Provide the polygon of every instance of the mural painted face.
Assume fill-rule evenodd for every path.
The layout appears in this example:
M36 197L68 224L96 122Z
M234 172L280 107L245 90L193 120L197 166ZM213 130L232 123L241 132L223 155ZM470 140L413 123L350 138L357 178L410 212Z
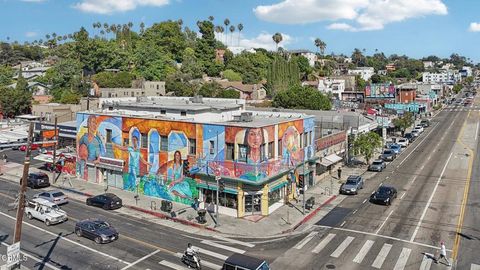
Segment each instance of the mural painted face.
M95 116L90 116L88 119L88 133L91 135L95 135L97 132L98 127L98 123L97 120Z
M251 149L259 149L263 142L263 138L262 129L258 128L254 128L249 130L247 136L247 140L248 144Z
M174 160L176 164L180 164L182 160L181 157L181 153L178 151L176 151L174 155Z

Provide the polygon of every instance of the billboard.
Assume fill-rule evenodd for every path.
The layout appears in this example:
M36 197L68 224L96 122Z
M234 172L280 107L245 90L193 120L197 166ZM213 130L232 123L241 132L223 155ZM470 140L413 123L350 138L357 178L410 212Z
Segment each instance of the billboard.
M395 86L392 84L387 83L383 83L381 84L371 84L366 86L365 91L365 97L368 98L394 98L395 96Z

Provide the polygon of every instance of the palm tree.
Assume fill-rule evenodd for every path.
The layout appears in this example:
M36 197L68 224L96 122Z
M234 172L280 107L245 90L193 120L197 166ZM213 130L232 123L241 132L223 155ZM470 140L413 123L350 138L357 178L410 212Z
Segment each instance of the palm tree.
M142 22L140 24L140 33L143 34L145 29L145 24L146 23Z
M231 34L231 46L233 43L233 33L235 30L235 26L233 25L231 25L229 29Z
M67 35L63 35L63 39L62 37L63 41L66 41L68 37Z
M230 23L230 21L227 17L224 21L225 29L226 32L228 30L228 26ZM227 36L225 36L225 44L227 44Z
M216 32L218 36L219 34L220 36L221 30L220 25L219 27L218 25L214 27L215 34Z
M244 24L240 23L237 25L238 33L238 41L237 45L239 46L240 38L241 31L243 30L243 25Z
M64 36L57 36L57 41L60 41L58 42L62 41L63 37Z
M128 22L128 24L127 24L130 30L131 29L132 29L134 25L133 22Z
M100 32L100 33L102 36L103 39L105 36L105 31L102 29Z
M225 28L222 26L220 26L220 32L223 37L224 31L225 33Z
M72 39L73 37L73 35L71 34L66 35L68 36L68 39Z
M184 20L180 19L176 22L181 26L183 25L183 21Z
M49 35L51 34L46 34L45 37L48 41L49 40L51 36ZM7 40L9 39L8 37Z
M213 22L214 20L214 16L209 16L208 19Z
M320 54L323 55L324 55L324 52L326 48L326 43L320 39L318 38L316 38L314 42L316 47L320 50Z
M52 34L52 38L55 39L57 35L55 32L53 33Z
M273 41L276 43L276 50L278 50L278 45L281 41L282 43L283 37L281 33L278 32L276 33L272 36Z

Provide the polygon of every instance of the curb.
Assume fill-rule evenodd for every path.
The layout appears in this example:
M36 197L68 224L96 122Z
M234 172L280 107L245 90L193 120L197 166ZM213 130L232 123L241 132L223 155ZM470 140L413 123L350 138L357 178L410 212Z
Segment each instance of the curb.
M168 215L158 212L141 208L136 206L126 205L124 203L123 207L147 214L163 219L164 219L180 223L184 225L192 226L198 228L207 230L215 232L220 232L216 230L217 229L207 227L190 221L177 218L174 218ZM70 188L63 187L57 186L55 185L56 188L62 189L67 191L73 193L81 195L88 197L92 197L93 195L89 193L75 190Z
M295 226L291 228L281 232L281 234L284 234L289 233L294 231L300 226L303 224L304 224L314 217L324 206L328 204L332 201L337 198L337 195L332 195L331 197L324 202L318 207L313 211L307 215L304 219L297 223Z

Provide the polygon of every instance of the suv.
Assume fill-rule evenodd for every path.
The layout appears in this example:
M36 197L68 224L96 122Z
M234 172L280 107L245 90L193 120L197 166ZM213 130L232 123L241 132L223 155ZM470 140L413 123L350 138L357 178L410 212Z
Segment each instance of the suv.
M35 218L44 222L48 226L54 224L60 223L66 221L68 218L66 212L62 210L55 204L51 202L41 198L36 198L29 201L28 202L25 208L25 212L28 218L31 219Z
M102 194L88 198L86 200L86 204L89 206L96 206L101 207L106 210L112 210L117 209L122 207L122 201L119 197L112 193L104 193L106 194Z
M36 172L32 173L29 173L27 182L27 186L33 188L41 188L50 186L49 179L48 175L42 172Z
M351 175L347 178L346 182L341 185L339 193L342 194L358 194L358 190L363 188L364 184L364 181L362 177L357 175Z
M382 170L386 168L386 165L384 161L380 159L379 160L375 160L369 165L368 170L371 171L375 171L379 172L384 171Z

